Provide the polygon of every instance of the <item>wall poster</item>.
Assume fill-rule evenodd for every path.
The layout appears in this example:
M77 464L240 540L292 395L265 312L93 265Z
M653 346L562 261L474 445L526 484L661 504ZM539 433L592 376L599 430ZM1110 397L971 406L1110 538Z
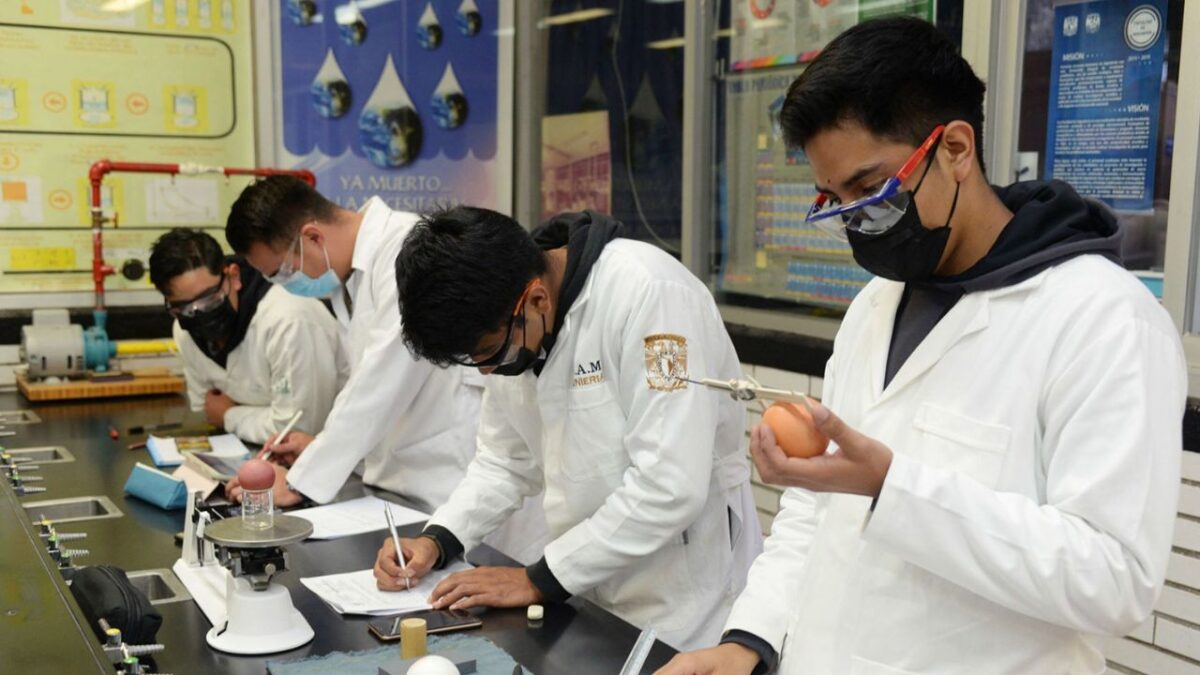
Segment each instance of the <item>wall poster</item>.
M277 104L277 154L281 167L310 169L317 175L319 191L343 207L357 210L370 197L380 195L393 209L419 212L447 203L465 203L506 211L511 211L512 10L511 0L281 0L282 10L276 15L277 53L274 82L282 98Z
M0 3L0 293L89 291L91 287L90 191L87 176L89 165L98 159L252 167L254 158L250 4L248 0L151 0L147 2L115 2L111 0L14 0ZM118 225L105 228L105 258L117 268L130 261L146 262L149 246L167 227L183 225L212 228L220 240L227 208L246 182L206 177L172 179L164 175L113 174L103 182L105 211L118 214ZM150 289L149 279L128 280L119 275L107 279L108 290Z

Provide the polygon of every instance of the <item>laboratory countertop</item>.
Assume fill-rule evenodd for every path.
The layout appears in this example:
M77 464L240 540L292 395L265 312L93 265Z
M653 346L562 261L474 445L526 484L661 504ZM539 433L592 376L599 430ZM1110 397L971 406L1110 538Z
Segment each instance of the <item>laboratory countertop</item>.
M15 393L1 393L0 411L31 409L42 419L39 423L7 426L17 434L0 440L8 450L41 446L63 446L74 455L74 462L39 465L46 493L19 498L23 502L93 495L107 496L119 507L123 517L62 523L59 532L87 532L87 538L71 545L91 551L79 564L111 564L129 571L170 568L181 554L175 535L183 526L184 510L167 511L123 494L123 486L136 462L151 463L145 450L129 450L127 446L145 437L128 435L130 427L177 421L197 422L182 397L174 396L33 405ZM156 605L164 620L158 638L167 648L156 657L159 673L264 673L266 661L297 659L340 651L371 649L382 645L367 630L368 617L340 616L298 581L301 577L352 571L370 567L386 532L381 531L329 541L308 541L288 546L289 569L276 579L290 590L295 605L317 633L312 642L288 652L256 657L235 656L213 651L204 641L211 624L191 600ZM585 601L574 599L564 605L548 606L541 626L530 627L523 609L483 611L483 626L477 633L499 645L532 673L612 674L619 672L639 633L637 628ZM39 628L37 641L18 644L4 641L0 662L30 664L28 672L45 672L27 658L61 652L66 643L79 643L77 609L67 593L43 626L61 622L63 629L49 634ZM10 590L35 580L42 584L53 571L0 565L0 589L10 589L4 602L45 604L60 594L49 588L40 595L14 593ZM339 500L370 494L403 504L403 498L367 488L354 478L339 494ZM674 651L662 643L656 643L642 672L651 672L669 660ZM482 546L468 557L475 564L515 564L497 552ZM402 536L415 536L421 526L400 527ZM109 438L112 427L121 432L118 439Z

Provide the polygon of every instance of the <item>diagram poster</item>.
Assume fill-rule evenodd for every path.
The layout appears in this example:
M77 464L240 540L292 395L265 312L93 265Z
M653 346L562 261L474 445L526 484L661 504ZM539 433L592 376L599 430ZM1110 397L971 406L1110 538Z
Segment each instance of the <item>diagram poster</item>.
M1048 119L1045 177L1070 182L1080 193L1104 201L1117 210L1129 212L1150 212L1153 205L1154 185L1167 20L1167 0L1107 0L1057 6L1055 13Z
M321 192L345 208L356 209L372 196L381 196L392 209L420 212L441 204L465 203L508 211L511 204L511 40L501 38L511 27L511 6L502 0L352 0L348 2L285 0L279 22L279 61L282 164L314 171Z
M16 0L0 3L0 292L90 291L91 244L88 169L97 160L248 166L254 165L253 103L249 0L150 0L146 2L116 2L109 0ZM245 183L209 177L173 178L163 175L113 174L103 182L103 209L119 221L106 229L106 260L116 267L135 260L145 265L150 244L167 228L179 225L213 228L219 239L228 207ZM147 277L131 280L118 275L107 280L109 290L150 289Z
M731 44L734 71L809 62L837 35L861 21L894 14L907 14L933 21L935 0L732 0L732 23L734 34Z

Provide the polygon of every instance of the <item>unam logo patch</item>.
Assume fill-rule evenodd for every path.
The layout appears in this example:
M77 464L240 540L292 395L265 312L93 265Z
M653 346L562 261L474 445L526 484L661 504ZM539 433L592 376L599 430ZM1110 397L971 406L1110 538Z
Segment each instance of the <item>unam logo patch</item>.
M649 389L659 391L673 391L687 387L688 370L687 355L687 339L681 336L672 334L655 334L644 337L645 351L645 364Z

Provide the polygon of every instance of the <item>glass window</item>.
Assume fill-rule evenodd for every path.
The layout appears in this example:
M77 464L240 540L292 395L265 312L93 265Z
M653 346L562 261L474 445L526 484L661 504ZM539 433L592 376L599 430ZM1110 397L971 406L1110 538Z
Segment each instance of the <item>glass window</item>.
M606 213L627 224L632 237L655 243L678 257L681 237L683 56L684 1L680 0L552 0L545 3L545 15L539 25L547 36L545 108L542 129L542 217L546 218L560 212L589 209Z
M1161 297L1184 0L1092 0L1088 1L1032 0L1027 3L1017 166L1015 180L1058 178L1072 184L1081 194L1104 202L1114 209L1124 233L1122 253L1126 267L1136 273Z
M902 12L931 19L961 43L962 2L832 0L828 2L789 0L724 0L720 9L716 49L718 84L716 106L716 286L723 303L790 309L807 313L839 315L871 277L853 261L848 245L803 221L815 195L812 172L802 152L785 148L773 121L789 85L833 37L862 20Z

